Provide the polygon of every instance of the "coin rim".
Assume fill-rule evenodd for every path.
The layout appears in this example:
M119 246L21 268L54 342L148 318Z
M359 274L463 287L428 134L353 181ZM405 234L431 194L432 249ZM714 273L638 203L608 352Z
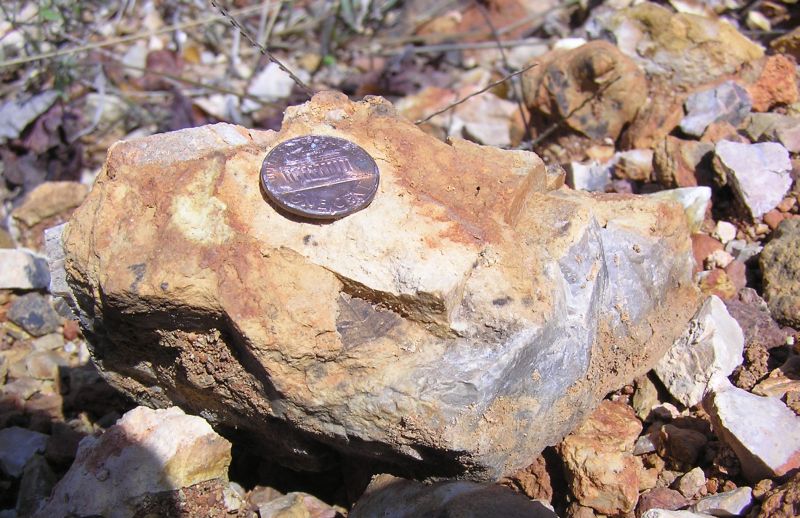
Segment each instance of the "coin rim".
M380 182L380 170L377 163L370 153L354 142L345 138L321 134L307 134L286 139L276 144L267 154L262 162L260 173L260 182L265 192L271 201L280 207L293 215L312 219L327 220L333 220L342 218L364 209L370 205L374 199L377 193ZM302 139L309 137L316 137L341 141L350 145L354 146L365 153L367 157L371 160L375 170L376 176L376 180L374 188L366 199L367 201L361 205L357 205L350 210L334 213L336 214L313 212L307 212L289 205L279 198L268 186L265 174L266 166L269 159L275 150L285 143L295 140Z

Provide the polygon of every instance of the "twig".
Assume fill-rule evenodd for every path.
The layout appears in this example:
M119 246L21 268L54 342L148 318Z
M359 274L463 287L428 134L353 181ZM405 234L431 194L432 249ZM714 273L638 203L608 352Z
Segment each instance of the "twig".
M553 123L547 128L531 142L531 149L532 149L539 144L552 133L561 125L590 102L596 99L608 88L621 78L621 76L617 76L597 90L594 94L588 97L578 106L572 110L563 118Z
M501 79L491 83L485 87L466 96L450 104L444 108L422 119L415 121L415 125L420 125L445 112L459 105L473 97L481 94L495 87L512 78L525 72L538 65L538 63L533 63L521 69L506 76Z
M0 62L0 68L8 67L45 59L49 59L123 43L150 38L158 35L170 33L176 31L204 25L226 19L223 15L217 15L199 20L194 20L178 24L171 25L157 30L138 33L132 35L109 39L72 48L57 50ZM247 14L256 11L261 6L250 6L231 12L237 15Z
M232 26L236 28L249 42L273 63L274 63L294 81L296 85L302 89L310 98L315 93L298 77L280 61L264 46L258 43L249 33L239 21L235 18L222 6L215 0L210 0L211 5L215 7L224 17L228 19Z
M377 55L384 56L392 56L400 54L412 54L435 53L464 50L479 50L495 48L499 46L505 48L509 48L525 46L532 46L546 44L546 40L535 38L528 38L519 40L507 40L498 42L488 41L480 42L448 43L431 45L409 46L402 47L401 49L377 52Z

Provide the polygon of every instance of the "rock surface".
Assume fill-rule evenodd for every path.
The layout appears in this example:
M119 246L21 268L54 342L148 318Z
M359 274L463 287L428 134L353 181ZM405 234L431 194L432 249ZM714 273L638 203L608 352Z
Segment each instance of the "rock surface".
M60 323L60 318L48 301L46 297L38 293L29 293L14 300L8 310L8 319L21 327L30 334L34 336L41 336L56 331Z
M760 217L777 206L782 200L792 184L790 172L792 168L787 150L782 145L774 143L746 144L723 140L716 144L715 151L718 169L732 186L739 200L753 218Z
M778 399L758 396L741 389L731 386L714 392L706 404L714 428L719 437L729 444L739 459L743 474L752 481L784 475L800 468L800 419Z
M296 517L309 518L335 518L340 515L336 510L312 495L299 492L292 492L274 499L258 507L258 514L259 518L292 518Z
M227 480L231 444L215 433L203 419L185 414L177 407L159 410L137 407L126 414L100 437L86 437L81 442L74 462L67 473L57 484L50 499L35 515L40 518L74 515L100 515L112 518L136 516L156 495L214 480Z
M563 189L547 192L545 166L535 154L482 147L459 140L443 144L394 114L392 105L377 97L353 104L340 94L322 93L307 104L287 110L281 133L249 131L229 125L203 127L115 145L95 187L63 232L66 271L94 357L110 382L141 401L163 406L175 403L205 415L212 422L250 432L264 451L297 468L320 469L327 465L331 449L399 464L421 473L495 479L526 466L537 453L573 429L612 387L649 369L678 335L696 307L689 236L681 207L674 203L633 196L595 196ZM282 140L311 132L348 138L366 149L380 165L382 185L369 208L328 225L288 218L267 204L259 189L258 170L267 151Z
M784 484L766 495L762 504L757 518L792 518L800 516L800 473L798 473Z
M700 178L698 173L702 171L703 164L707 162L705 169L709 170L714 147L711 143L683 140L673 136L667 136L657 144L654 150L654 157L653 164L656 178L664 185L675 187L692 187L698 185Z
M0 467L7 476L18 478L22 473L26 463L37 453L43 452L47 444L48 436L42 433L14 426L0 430Z
M700 403L708 392L717 387L729 384L727 377L743 361L744 335L738 323L728 312L724 303L718 297L711 295L704 303L690 322L687 329L667 353L656 365L654 370L671 394L685 406L690 407Z
M775 232L771 241L767 244L759 257L759 261L763 275L765 297L768 302L771 313L779 320L796 328L800 327L800 253L800 219L784 220Z
M743 516L752 504L752 489L749 487L741 487L736 489L719 493L709 496L703 498L691 506L691 510L700 513L716 516Z
M501 516L511 518L557 518L557 514L540 502L531 500L502 486L461 481L454 481L439 483L428 486L418 482L406 480L387 475L379 475L373 479L366 491L350 512L349 518L371 518L379 516L389 518L413 518L425 516L432 516L470 518L481 518L489 516Z
M31 290L40 290L48 287L50 279L47 262L44 258L22 249L0 249L0 289Z
M744 121L751 108L751 102L746 90L733 81L727 81L713 88L699 91L689 96L685 104L687 114L680 123L680 128L684 133L697 137L701 137L711 123L724 121L736 126Z
M634 444L643 427L630 407L623 403L604 400L595 412L576 430L564 439L559 447L565 466L568 480L572 493L581 505L592 508L605 515L631 512L637 503L639 488L639 473L642 467L641 460L633 455Z

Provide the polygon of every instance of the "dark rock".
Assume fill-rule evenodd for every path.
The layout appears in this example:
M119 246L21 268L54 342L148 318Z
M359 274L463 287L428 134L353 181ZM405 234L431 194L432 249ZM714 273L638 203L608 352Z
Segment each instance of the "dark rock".
M58 315L52 307L46 297L37 293L29 293L18 298L13 301L8 311L7 315L8 319L21 327L30 334L34 336L41 336L56 331L60 324L60 319Z
M16 510L19 517L25 517L32 516L50 495L52 489L57 481L57 477L43 456L39 455L35 455L28 462L24 468L21 480L17 499Z
M770 310L778 321L800 329L800 252L800 219L791 219L783 221L773 235L773 239L765 246L760 256L759 261L763 274L765 298L769 304Z
M693 466L708 441L707 437L702 433L689 429L679 428L671 424L667 424L661 429L659 445L659 455L667 457L676 462L681 466Z

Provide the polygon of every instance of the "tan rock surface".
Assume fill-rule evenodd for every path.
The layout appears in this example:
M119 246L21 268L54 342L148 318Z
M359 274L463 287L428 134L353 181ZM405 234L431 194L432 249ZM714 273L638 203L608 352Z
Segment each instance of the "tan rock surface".
M424 134L378 97L354 104L335 93L322 93L309 103L287 110L281 132L259 132L228 125L209 126L115 144L96 185L65 230L66 269L95 358L111 382L144 403L158 405L178 404L221 424L251 433L259 450L302 469L323 468L332 449L400 464L419 472L493 479L523 467L546 445L553 444L576 425L610 388L648 369L668 347L694 311L697 295L691 283L691 248L682 209L675 203L631 196L592 196L563 189L547 193L545 164L533 153L499 150L457 140L448 145ZM310 133L347 137L373 155L382 174L378 194L367 209L332 223L306 222L277 213L259 189L258 172L265 154L280 141Z

